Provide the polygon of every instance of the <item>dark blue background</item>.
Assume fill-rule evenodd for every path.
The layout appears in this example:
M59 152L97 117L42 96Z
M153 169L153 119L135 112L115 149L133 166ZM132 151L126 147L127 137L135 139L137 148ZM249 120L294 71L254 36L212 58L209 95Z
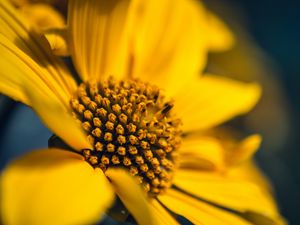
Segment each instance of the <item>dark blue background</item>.
M280 157L286 166L285 170L278 173L278 168L275 162L262 163L268 161L258 157L261 165L272 179L275 186L283 214L289 220L290 224L300 224L299 206L300 200L300 149L299 145L300 135L299 129L300 125L299 117L300 113L299 91L300 87L300 43L300 1L266 0L232 1L241 7L246 16L249 30L254 37L256 41L275 61L279 67L279 74L282 85L288 97L288 100L291 106L291 118L292 125L290 134L285 149L282 149ZM233 2L228 0L228 4Z

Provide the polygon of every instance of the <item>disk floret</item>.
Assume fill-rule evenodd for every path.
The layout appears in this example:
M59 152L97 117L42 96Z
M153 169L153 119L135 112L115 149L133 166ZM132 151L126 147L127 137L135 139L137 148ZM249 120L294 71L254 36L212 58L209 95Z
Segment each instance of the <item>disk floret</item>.
M158 88L137 80L131 80L116 82L111 78L106 82L89 82L80 84L76 94L71 100L71 104L75 117L80 121L81 125L86 132L89 141L94 149L85 149L81 152L85 158L92 166L101 168L104 172L109 167L122 167L128 169L132 175L136 177L148 193L154 196L163 192L170 186L174 170L176 157L176 150L180 146L181 137L180 120L174 116L172 111L173 105L172 101L167 101L166 98Z

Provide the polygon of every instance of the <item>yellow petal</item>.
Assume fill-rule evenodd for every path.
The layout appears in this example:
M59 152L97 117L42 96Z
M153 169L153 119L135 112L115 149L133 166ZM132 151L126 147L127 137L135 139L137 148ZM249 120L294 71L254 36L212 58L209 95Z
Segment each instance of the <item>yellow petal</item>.
M209 50L212 51L223 51L229 49L233 46L235 41L234 38L233 34L224 22L214 14L212 12L208 11L207 12L207 19L208 39Z
M249 160L232 168L226 172L228 172L228 176L233 177L239 179L247 180L251 182L253 182L260 186L262 190L263 190L268 194L273 193L273 189L268 179L263 173L253 160Z
M276 217L271 219L263 216L259 214L252 212L248 212L244 214L243 213L243 217L248 220L252 222L253 224L264 225L287 225L288 223L286 220L279 215Z
M131 213L137 222L139 224L144 225L169 224L167 225L177 224L171 216L155 201L151 201L151 199L148 199L138 183L134 179L134 178L123 170L119 169L110 169L105 173L111 181L115 189L115 191L123 203L126 207Z
M261 136L257 134L251 135L246 137L242 139L238 137L239 133L232 129L224 127L218 127L199 133L203 137L215 139L218 143L222 146L223 150L224 159L226 166L231 168L243 164L248 161L249 161L259 148L262 140ZM197 133L195 134L191 134L187 137L197 138Z
M46 4L36 3L38 4L30 4L26 5L20 9L20 11L31 23L33 25L37 28L43 30L53 28L61 28L65 26L65 22L63 16L51 6Z
M76 83L72 77L70 73L61 60L55 57L51 54L51 50L47 41L45 38L36 32L26 18L22 17L10 4L7 0L2 0L0 3L0 33L5 36L8 40L12 41L18 48L38 63L43 70L47 72L46 78L55 80L59 84L66 94L71 95L76 89Z
M162 2L157 0L143 1L128 1L124 0L104 1L89 0L85 1L74 0L70 2L68 23L69 27L70 49L73 60L82 78L85 80L91 77L98 79L113 75L120 78L125 76L138 77L158 85L166 89L170 96L189 79L197 74L204 67L206 59L206 36L202 34L205 29L204 23L205 19L204 9L197 2L189 0L180 0L175 4L170 0ZM180 79L185 76L184 82Z
M71 54L74 63L82 79L86 80L91 77L98 79L102 79L111 75L119 78L124 76L127 71L128 45L126 41L128 36L126 34L129 5L130 1L126 0L112 0L108 1L104 0L71 0L69 4L68 21L69 32L68 34Z
M197 76L204 66L206 62L206 56L207 50L206 46L205 21L205 11L203 6L199 2L191 0L178 0L175 5L173 0L161 1L157 0L150 0L144 2L143 9L144 11L136 15L134 22L134 30L132 47L133 51L131 58L132 66L131 70L133 76L149 81L165 89L170 97L181 87L185 85L192 77Z
M130 175L123 170L119 169L110 169L105 172L106 176L110 179L112 184L115 189L116 194L117 194L123 203L133 216L139 224L143 225L150 224L155 224L154 219L151 212L149 203L144 192L143 192L141 188L131 175Z
M232 166L240 164L250 159L258 149L260 145L261 141L261 136L257 135L251 135L243 140L239 143L232 149L228 149L225 153L226 163L228 166Z
M83 130L80 126L71 115L58 101L47 99L47 97L41 93L37 92L36 93L28 92L27 94L33 108L48 128L54 132L58 136L66 143L75 150L79 151L83 149L92 148L86 137L86 135Z
M150 204L151 206L151 210L153 213L156 220L155 224L160 225L179 225L179 224L170 214L161 203L155 200L152 200Z
M198 135L194 135L196 136L184 138L181 146L179 150L180 157L179 158L179 164L180 168L200 169L211 170L217 170L215 169L222 170L224 167L224 151L221 145L214 138L206 137L202 137Z
M26 89L34 93L39 91L48 96L48 98L56 98L65 105L69 105L69 101L70 97L47 71L14 45L13 43L1 34L0 35L0 49L1 63L0 61L1 74L0 78L1 82L1 86L6 87L6 88L0 90L0 92L12 97L17 100L24 102L26 104L30 104L28 98L24 92ZM9 92L9 86L13 90L13 94ZM16 96L15 92L19 92Z
M48 127L59 136L67 143L75 149L79 150L85 148L90 147L90 145L86 139L85 135L79 126L69 114L69 100L70 96L65 95L58 84L52 79L45 78L47 73L29 57L17 48L4 37L0 34L0 53L1 57L0 66L1 70L0 71L0 92L12 97L29 105L34 109Z
M185 191L186 191L201 198L219 205L236 211L243 212L252 211L267 217L273 218L278 215L277 209L273 199L262 190L258 184L246 180L234 178L225 175L209 172L192 171L184 170L178 170L174 179L174 184Z
M206 75L198 79L196 79L176 94L175 99L175 108L178 114L182 118L183 124L183 130L186 132L199 129L202 130L216 126L236 116L247 112L254 107L260 96L261 90L258 84L252 83L245 83L225 78L212 75Z
M224 210L219 209L215 207L201 201L191 197L179 191L174 190L170 188L165 195L158 196L158 199L170 210L186 218L194 224L209 225L217 225L215 224L222 225L250 225L253 223L250 223L240 217L229 212Z
M88 224L96 222L110 205L113 200L113 191L107 179L100 169L94 169L78 154L67 151L54 149L35 151L12 163L3 172L1 178L1 212L4 224L11 225L27 224L36 225L42 224L47 225Z
M56 55L63 56L67 56L69 55L69 51L67 43L67 38L66 29L64 28L60 29L50 29L45 31L44 34L46 38L49 43L53 53Z
M19 90L14 87L13 88L13 84L8 85L10 84L0 82L0 93L4 94L8 96L16 101L20 101L26 104L28 104L28 101L26 97L21 90ZM2 68L1 66L1 62L0 65L1 69Z

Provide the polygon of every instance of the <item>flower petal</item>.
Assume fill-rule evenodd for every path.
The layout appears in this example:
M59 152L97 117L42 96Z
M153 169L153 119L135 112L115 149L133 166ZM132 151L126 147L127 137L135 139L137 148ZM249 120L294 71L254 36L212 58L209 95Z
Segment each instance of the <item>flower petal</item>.
M158 197L159 200L169 209L177 214L182 215L194 224L211 225L216 225L214 224L223 225L250 225L253 223L250 223L240 217L229 212L224 210L219 209L215 207L201 201L191 197L179 191L173 189L169 189L166 194Z
M0 3L0 33L5 36L8 40L12 41L18 48L35 61L37 62L44 71L45 79L53 80L58 83L65 93L69 95L73 93L76 89L76 82L72 77L70 73L62 61L55 57L51 54L51 50L45 38L34 30L31 25L26 18L22 17L11 5L7 0L2 0Z
M196 79L176 94L175 99L175 108L178 114L183 119L183 130L187 132L199 129L203 130L209 128L211 128L236 116L247 112L254 107L260 96L261 90L257 84L251 82L250 84L237 81L212 75L206 75L200 79Z
M115 189L115 191L123 203L133 216L140 225L146 224L155 224L154 219L151 212L149 203L146 198L145 194L137 183L132 176L127 173L123 170L119 169L108 169L105 173L107 177L111 180L112 184Z
M183 86L193 77L197 76L204 67L206 62L207 43L205 31L206 27L204 23L206 18L205 9L199 2L191 0L178 0L175 5L172 0L161 1L157 0L147 0L143 6L143 13L137 14L136 18L134 22L135 28L133 36L134 37L132 45L133 51L131 58L133 65L131 70L133 76L149 81L165 89L170 97L176 92L176 90Z
M259 148L262 140L261 136L257 134L249 135L242 139L238 135L240 134L233 129L229 129L223 126L218 127L201 132L196 132L191 134L187 136L187 139L193 138L194 139L201 139L205 138L211 139L218 143L218 144L222 146L223 150L223 155L224 163L228 168L232 169L232 168L243 164L250 160Z
M208 36L209 36L208 40L209 50L212 51L222 51L230 49L234 44L235 40L233 34L229 29L225 23L213 13L209 11L207 11L207 22Z
M258 149L260 145L262 139L260 135L251 135L244 139L238 143L236 143L234 147L225 151L226 157L225 155L226 163L229 166L235 166L239 164L241 164L251 159L251 158Z
M37 28L43 30L53 28L61 28L65 26L65 22L63 16L57 11L54 8L47 4L39 3L35 3L37 4L28 4L22 7L20 10L22 14L23 15Z
M272 218L276 217L278 214L276 206L270 195L266 195L264 190L257 184L244 179L232 178L228 176L216 173L185 170L178 170L174 179L174 184L183 190L196 196L224 207L243 213L249 211L255 212L264 216Z
M0 90L3 93L15 99L23 102L26 104L31 105L26 95L25 90L28 90L34 93L37 91L41 92L49 98L53 98L58 99L61 103L65 105L69 105L69 101L70 97L62 88L56 81L45 69L40 66L27 55L19 49L9 40L0 33L0 49L1 63L0 61L1 74L0 78L1 84L4 88ZM13 91L12 94L9 90L10 86ZM17 94L13 94L16 92Z
M57 83L52 79L45 78L47 75L41 67L29 57L15 46L8 40L0 34L0 54L2 57L0 63L0 89L1 92L17 100L24 102L32 107L42 119L47 126L67 143L75 149L79 150L85 148L90 147L85 135L82 130L76 122L70 115L69 111L70 105L69 101L70 97L65 94Z
M38 114L47 127L51 130L58 136L66 143L75 150L81 151L83 149L92 148L90 143L88 141L86 135L83 130L80 126L71 115L70 112L65 109L58 101L47 99L48 97L39 92L34 93L28 92L27 94L35 112Z
M66 28L63 28L59 29L50 29L45 31L44 34L53 52L53 54L61 56L69 56L69 51L67 43L67 37Z
M38 225L42 224L46 225L59 224L88 224L97 221L113 201L113 191L102 171L97 169L93 169L80 155L72 152L55 149L47 149L33 152L14 162L7 167L3 172L1 178L1 212L4 224L12 225L25 224Z
M252 222L253 224L264 225L287 225L288 223L286 220L279 215L276 217L271 219L263 216L259 214L252 212L248 212L244 214L243 213L243 217L248 220Z
M179 224L170 214L157 200L152 200L150 204L151 204L151 211L153 212L155 219L156 217L156 223L154 224L163 225L179 225Z
M179 150L180 157L179 158L179 164L180 168L200 169L211 170L217 170L215 169L222 170L224 167L224 151L222 147L218 142L218 141L213 138L208 137L204 137L197 135L190 137L185 137Z
M233 177L239 179L247 180L251 182L253 182L260 186L263 191L264 189L267 194L273 193L273 189L268 179L263 173L253 160L249 160L232 168L231 169L226 172L228 172L228 176Z
M169 225L174 224L178 224L174 220L156 201L152 201L145 196L145 194L138 183L134 179L134 178L123 170L119 169L108 169L105 174L108 176L112 183L118 196L126 207L132 214L136 220L138 224L145 225L167 224Z
M0 66L1 70L0 83L1 92L15 99L23 102L31 106L41 117L48 127L75 149L82 149L90 146L81 130L74 120L67 114L70 107L70 92L66 92L62 86L50 72L36 62L28 55L16 46L6 37L1 34L0 35L0 53L1 57ZM0 16L7 19L8 21L13 20L12 24L17 24L16 27L10 26L15 29L19 29L21 33L26 33L28 30L24 30L21 21L13 21L17 18L11 16L14 12L6 2L7 1L1 1L0 6ZM41 47L40 45L35 45L36 48ZM14 34L17 38L18 32Z
M68 23L69 30L68 37L69 37L70 49L73 61L82 79L86 80L90 78L102 79L111 75L118 77L123 77L127 71L128 45L126 41L127 35L125 35L127 31L127 16L129 9L130 1L126 0L112 0L108 1L104 0L72 0L69 2Z
M185 80L196 75L205 65L207 49L207 45L206 36L202 34L206 28L204 24L205 18L204 8L198 2L191 0L180 0L175 4L170 0L162 2L157 0L141 1L116 0L107 2L103 0L102 1L90 0L85 1L75 0L71 0L69 7L69 36L70 48L73 60L83 80L90 78L102 79L111 75L121 78L125 76L137 77L151 82L165 88L170 96L182 85L182 75L185 74ZM177 82L179 78L181 82Z

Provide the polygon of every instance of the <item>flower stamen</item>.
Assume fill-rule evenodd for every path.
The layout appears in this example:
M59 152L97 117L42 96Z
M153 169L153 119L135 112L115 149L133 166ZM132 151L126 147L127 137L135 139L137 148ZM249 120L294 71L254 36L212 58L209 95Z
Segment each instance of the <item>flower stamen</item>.
M147 192L152 196L162 193L167 188L171 185L175 164L175 153L180 144L181 138L180 120L175 117L172 112L173 102L167 102L165 97L158 88L137 80L124 81L118 82L110 79L106 82L98 83L94 82L82 83L79 87L76 94L71 100L71 104L75 117L80 121L82 128L86 131L88 139L94 149L85 149L81 152L85 158L92 166L101 168L104 171L111 167L122 167L127 169L133 176L137 177L139 181Z

